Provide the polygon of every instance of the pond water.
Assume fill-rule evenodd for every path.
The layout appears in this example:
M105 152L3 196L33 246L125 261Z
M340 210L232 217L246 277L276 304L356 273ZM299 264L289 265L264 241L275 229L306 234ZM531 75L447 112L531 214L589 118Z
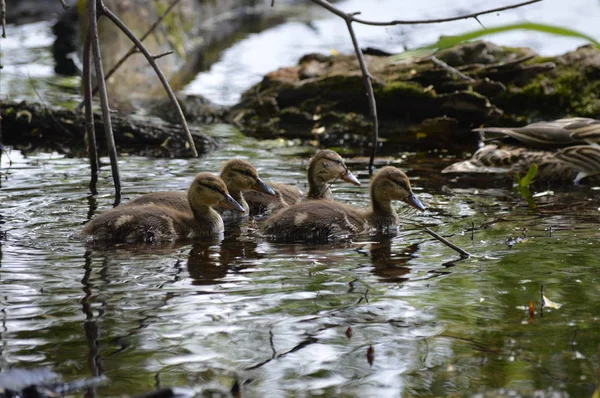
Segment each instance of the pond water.
M404 223L396 235L389 238L362 238L351 242L320 245L276 244L265 241L259 232L260 220L247 220L218 239L159 246L126 246L94 251L73 235L95 214L113 207L110 170L104 166L97 196L88 195L88 165L86 159L68 158L56 153L26 153L12 150L1 157L0 177L0 371L15 366L26 368L47 367L69 380L104 374L109 382L87 393L91 396L137 395L157 387L178 386L206 396L227 396L237 381L243 397L340 396L364 397L505 396L591 397L600 382L600 286L598 257L600 209L597 187L534 188L533 208L513 190L509 181L449 178L437 172L453 160L436 153L399 155L393 148L383 148L411 178L415 192L428 209L419 214L398 203ZM154 159L132 156L119 159L125 200L155 190L184 190L197 171L218 171L223 162L235 156L251 159L265 181L293 183L305 189L306 162L315 149L285 141L258 141L244 137L228 125L212 125L204 129L224 143L221 149L199 159ZM75 99L74 85L57 79L48 70L48 43L36 36L24 44L17 65L36 64L31 77L65 102ZM335 199L358 206L368 206L368 179L361 165L354 168L364 184L361 188L339 183L333 186ZM456 253L421 231L427 225L474 255L461 261ZM3 75L2 83L35 99L19 69ZM554 303L541 310L541 287L546 297ZM30 29L41 32L48 26L36 24Z

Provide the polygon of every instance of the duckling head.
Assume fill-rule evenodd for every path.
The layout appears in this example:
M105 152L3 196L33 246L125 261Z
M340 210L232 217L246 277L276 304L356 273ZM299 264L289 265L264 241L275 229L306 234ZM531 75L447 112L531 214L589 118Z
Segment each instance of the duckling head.
M373 205L384 202L390 202L393 200L400 200L419 210L424 211L425 207L413 193L411 187L409 180L405 173L392 166L388 166L381 169L375 176L371 185L371 194Z
M275 191L259 178L258 173L255 168L250 162L240 159L232 159L225 164L220 175L231 193L240 192L244 190L255 190L270 195L275 196Z
M221 178L210 173L205 172L203 173L199 173L194 179L188 190L188 199L193 210L196 210L200 208L213 206L220 203L224 207L242 212L244 212L244 208L234 199L229 194L226 184Z
M321 150L312 158L309 164L308 173L309 179L316 183L323 184L338 179L338 178L355 185L361 185L360 181L349 171L342 158L337 152L330 150Z

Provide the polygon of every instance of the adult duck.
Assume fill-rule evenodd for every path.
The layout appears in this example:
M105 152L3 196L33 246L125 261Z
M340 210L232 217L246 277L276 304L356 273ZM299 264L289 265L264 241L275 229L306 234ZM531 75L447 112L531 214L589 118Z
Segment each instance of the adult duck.
M232 198L240 204L244 210L243 212L233 211L222 206L218 206L215 208L221 215L226 220L238 219L249 214L249 206L244 197L250 190L254 190L266 196L275 196L275 191L261 180L256 169L250 162L240 159L232 159L225 163L221 171L220 176L227 186L228 191ZM191 212L191 210L186 192L156 192L143 195L125 203L124 206L137 206L147 204L158 204L186 212Z
M583 178L600 173L600 146L596 143L600 142L600 120L585 118L569 118L546 122L539 122L518 128L485 127L473 130L481 133L483 142L495 141L484 146L474 153L471 159L453 164L444 169L442 173L526 173L532 164L539 166L535 179L551 182L578 182Z
M250 208L250 214L254 215L273 212L280 209L299 203L304 199L308 200L323 199L332 200L333 196L330 187L332 183L339 179L353 184L359 186L360 182L349 170L345 164L343 159L337 152L330 150L321 150L312 157L309 163L307 172L308 186L308 191L305 197L301 190L296 187L290 185L269 183L276 193L276 197L268 196L260 192L252 191L246 191L244 194Z
M265 221L264 234L269 238L276 241L326 241L344 238L355 234L373 231L387 231L396 228L399 222L398 216L392 205L392 201L400 200L421 211L425 208L413 193L409 180L405 173L394 167L388 166L381 169L374 177L371 183L370 189L371 209L359 209L349 205L332 201L306 201L281 210L271 216Z
M128 243L139 242L162 242L218 234L224 232L224 224L222 218L212 207L220 203L236 211L243 212L244 208L228 194L227 187L221 178L209 173L200 173L193 180L187 192L187 198L190 211L183 211L158 203L142 204L138 206L120 206L105 212L92 219L82 230L82 234L88 237L88 241L95 242Z

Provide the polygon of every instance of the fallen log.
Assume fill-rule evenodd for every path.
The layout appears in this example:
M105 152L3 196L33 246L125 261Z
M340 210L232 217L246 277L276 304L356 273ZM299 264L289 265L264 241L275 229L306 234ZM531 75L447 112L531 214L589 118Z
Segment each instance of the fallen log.
M48 107L33 103L8 101L1 104L1 120L4 145L12 146L24 151L39 150L54 150L70 156L87 157L84 113L60 108ZM154 157L173 157L184 158L192 156L186 137L179 125L168 123L155 117L127 116L116 114L111 114L116 145L119 152ZM218 144L216 140L197 129L191 129L193 138L199 154L206 153L217 148ZM96 131L103 131L102 119L98 113L94 117ZM103 140L99 138L98 143L101 153L106 150Z

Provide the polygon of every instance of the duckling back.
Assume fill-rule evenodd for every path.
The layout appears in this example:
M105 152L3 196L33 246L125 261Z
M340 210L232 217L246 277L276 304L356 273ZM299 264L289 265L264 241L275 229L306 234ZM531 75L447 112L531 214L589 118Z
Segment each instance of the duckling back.
M140 206L121 206L101 214L89 222L82 231L82 235L86 235L90 241L95 242L129 243L136 242L157 242L172 241L189 237L213 234L223 232L223 223L219 216L208 218L201 224L197 224L191 215L162 205L149 204Z
M183 212L191 213L191 209L186 192L174 192L166 191L164 192L155 192L142 195L128 202L123 203L121 207L139 206L148 205L158 205L168 207Z
M345 238L352 234L363 232L369 230L369 218L367 213L341 203L322 200L317 200L300 203L277 212L266 220L264 230L265 235L272 240L285 242L302 241L325 241Z

